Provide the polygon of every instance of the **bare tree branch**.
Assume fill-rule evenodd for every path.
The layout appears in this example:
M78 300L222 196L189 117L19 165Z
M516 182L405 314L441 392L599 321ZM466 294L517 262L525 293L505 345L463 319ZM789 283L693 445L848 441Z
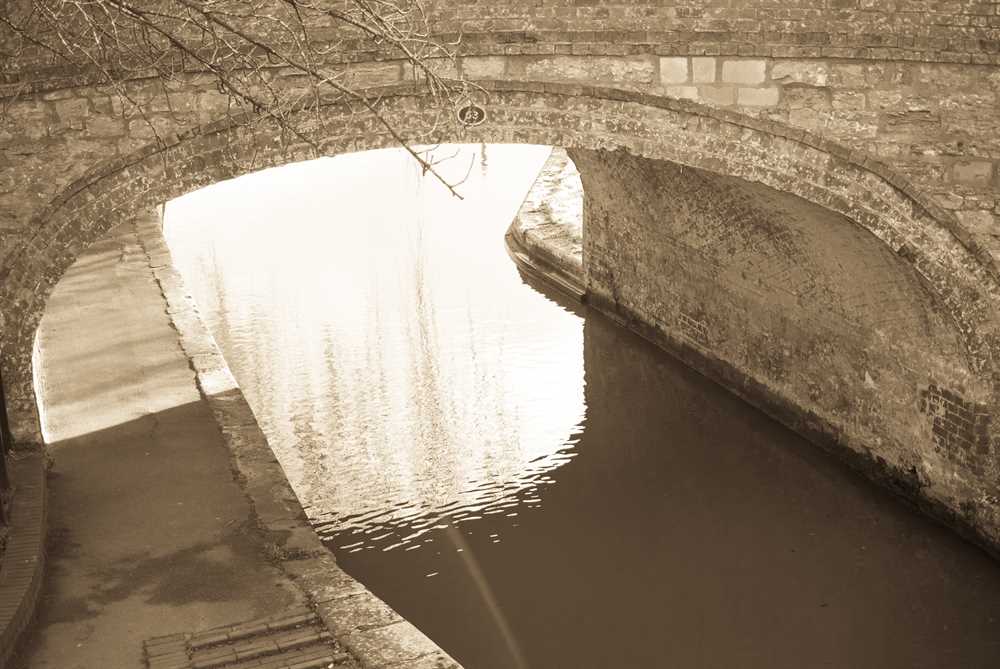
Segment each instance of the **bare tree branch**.
M477 89L459 78L442 73L455 70L455 45L434 40L420 0L14 0L0 16L0 73L15 81L20 67L30 69L35 62L93 75L97 84L112 89L124 113L142 118L156 140L162 140L147 98L134 94L136 81L157 80L171 110L170 88L180 88L190 75L209 75L228 100L227 109L234 123L251 131L264 124L278 127L280 140L308 146L317 157L323 151L308 129L321 121L320 107L339 102L367 113L428 172L460 198L454 184L448 182L400 130L383 103L358 85L356 75L343 55L363 49L406 64L443 114Z

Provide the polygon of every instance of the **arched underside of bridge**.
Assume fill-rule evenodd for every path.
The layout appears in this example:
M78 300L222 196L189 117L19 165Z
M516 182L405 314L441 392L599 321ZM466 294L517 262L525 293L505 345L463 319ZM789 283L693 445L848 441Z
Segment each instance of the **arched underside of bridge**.
M1000 457L991 419L1000 404L997 275L990 259L965 237L949 216L926 201L900 176L830 142L774 123L659 96L562 84L482 82L490 90L486 123L469 129L442 117L417 87L384 88L386 111L412 141L530 143L568 147L585 186L585 270L590 298L598 306L684 355L689 361L799 430L843 448L873 473L889 478L993 547L1000 547ZM279 141L278 133L259 125L253 134L225 119L96 166L70 186L32 220L32 236L6 259L0 282L12 415L21 440L38 439L31 364L33 339L51 289L82 250L112 227L186 192L251 171L309 158L311 148ZM327 155L392 146L394 141L377 122L342 105L328 105L310 121L313 137Z

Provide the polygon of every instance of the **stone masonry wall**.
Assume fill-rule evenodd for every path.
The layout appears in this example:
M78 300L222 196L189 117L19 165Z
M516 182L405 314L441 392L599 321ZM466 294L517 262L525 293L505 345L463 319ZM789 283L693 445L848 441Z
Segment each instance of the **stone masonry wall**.
M997 325L991 305L997 291L995 263L982 244L945 210L890 168L844 146L770 120L660 95L559 83L486 81L488 122L474 128L461 128L450 115L430 106L417 86L382 87L387 112L397 118L404 134L425 141L486 141L538 143L578 148L625 149L633 154L676 162L764 183L844 214L912 261L940 295L944 307L956 320L981 372L993 364ZM53 129L44 119L64 101L57 98L38 103L42 120L20 126L33 140L17 135L3 175L11 194L3 196L5 220L0 238L0 291L9 376L15 422L28 426L34 419L30 375L31 341L49 291L80 250L119 220L143 206L153 206L207 184L260 168L308 158L308 145L286 145L266 125L251 133L234 126L228 117L179 134L169 132L178 118L210 118L213 111L198 106L204 99L219 101L207 91L186 99L194 106L163 113L160 139L150 144L144 119L113 119L108 137L98 138L99 115L82 114L80 130ZM327 153L377 148L393 142L374 120L340 104L325 109L313 135ZM114 100L105 95L103 104L113 108Z
M901 61L752 58L736 56L659 56L654 54L614 55L610 46L604 55L470 55L460 60L453 72L480 81L554 82L605 86L679 99L688 99L815 133L888 165L914 183L944 209L953 211L976 241L1000 259L1000 134L995 129L1000 112L1000 69L993 65L963 65ZM129 94L149 108L146 119L124 107L114 93L90 86L62 87L28 94L8 84L0 122L0 262L30 234L31 217L61 189L99 162L128 154L163 137L210 122L226 114L228 102L209 79L193 73L186 81L164 87L153 81L136 81ZM353 79L362 88L401 84L411 76L400 62L362 62L351 66Z
M570 151L585 182L584 251L588 301L666 348L796 430L836 450L869 475L897 489L992 550L1000 554L1000 436L992 422L997 400L991 382L973 371L956 331L912 267L843 217L765 187L666 162L641 159L615 152Z
M457 61L438 63L443 72L475 79L484 89L477 99L487 111L487 122L473 129L459 126L450 109L432 109L407 67L372 45L346 39L323 65L344 68L353 85L379 95L405 135L417 141L489 141L542 143L574 149L615 150L764 184L845 216L911 267L963 350L972 392L943 382L928 392L923 416L942 443L983 449L981 415L994 413L1000 353L1000 142L997 125L1000 96L1000 3L965 0L871 2L860 0L719 3L708 0L621 3L560 0L497 3L428 3L431 32L445 38L462 34ZM31 382L31 346L48 294L78 253L107 229L141 210L223 178L312 156L306 145L285 143L266 123L251 134L227 115L228 99L196 68L169 85L137 77L126 88L148 113L138 116L92 77L41 56L0 64L0 335L5 344L4 371L19 439L38 439ZM314 121L311 134L327 154L383 147L393 142L372 118L332 103ZM712 340L710 325L695 312L677 316L695 342ZM586 196L611 213L620 195L606 187ZM276 86L294 88L303 84L293 71L273 70ZM317 25L313 38L333 40L345 36L333 25Z
M995 0L744 0L734 4L712 0L503 0L496 2L454 2L450 0L427 0L423 4L432 34L449 41L461 35L467 43L487 44L494 54L547 53L591 53L605 45L615 45L618 55L651 52L659 54L850 58L992 64L1000 64L1000 11ZM313 27L316 40L345 37L343 28L329 22ZM11 69L39 71L54 61L39 53L31 62L14 64ZM378 48L353 39L348 32L343 59L365 46L369 52ZM6 16L23 11L28 0L5 0L0 6ZM258 33L266 32L268 24L260 22Z

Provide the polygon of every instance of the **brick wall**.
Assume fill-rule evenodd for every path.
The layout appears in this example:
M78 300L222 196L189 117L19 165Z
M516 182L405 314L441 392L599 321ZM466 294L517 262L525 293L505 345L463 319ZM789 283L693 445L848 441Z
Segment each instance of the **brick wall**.
M743 0L729 4L715 0L637 0L629 3L600 0L502 0L491 2L428 0L423 2L432 34L449 41L461 35L475 53L513 54L589 54L613 46L617 54L772 56L782 58L839 58L992 64L1000 64L1000 4L990 0ZM354 39L349 30L328 23L314 26L314 40L345 39L344 50L331 58L352 60L362 51L366 60L378 46ZM8 65L7 71L44 71L54 76L65 76L54 60L40 53L29 60ZM27 0L7 0L3 13L13 15ZM241 26L266 35L268 23ZM273 13L281 14L280 2Z
M997 361L1000 230L998 2L755 1L728 8L716 2L430 3L432 31L444 37L462 30L461 58L447 69L482 83L489 93L480 98L490 118L473 130L454 124L452 110L433 109L408 82L408 70L368 44L345 42L328 60L343 64L355 85L386 96L388 109L406 135L422 140L528 142L587 149L616 149L764 184L844 215L912 266L961 341L972 375L989 379ZM20 438L38 438L30 379L32 339L50 289L82 249L126 215L213 182L259 168L311 157L305 146L285 143L265 124L252 133L230 127L226 100L211 80L194 69L169 86L141 78L128 83L128 94L145 106L145 118L133 113L86 72L70 71L43 58L5 62L0 72L0 334L13 356L3 363ZM391 145L391 141L372 119L332 104L316 124L315 137L329 154ZM678 326L693 343L712 342L711 320L692 305L677 317ZM276 69L277 86L296 87L301 82ZM343 36L330 26L317 26L314 38ZM993 404L978 394L963 401Z
M588 300L673 352L788 425L844 454L851 462L975 535L984 544L1000 552L1000 449L990 421L998 402L991 379L974 371L957 324L945 313L914 267L842 216L769 188L664 161L647 160L614 152L570 151L580 171L585 189L584 254Z
M1000 259L1000 137L996 120L1000 115L1000 67L913 62L699 56L614 55L610 45L606 55L484 55L464 57L454 71L472 79L598 85L693 101L809 131L891 166L944 209L952 211L975 241ZM227 101L209 80L194 74L183 82L164 87L152 82L135 82L129 93L148 107L147 119L124 109L117 97L92 86L58 88L27 94L12 84L6 87L0 121L0 264L12 247L18 246L33 213L89 168L110 157L124 156L156 139L154 129L164 136L210 122L226 113ZM408 78L400 62L353 64L353 80L364 86L396 85Z
M953 218L888 168L840 146L779 124L685 101L612 89L583 88L574 84L524 84L495 82L488 104L489 122L470 130L458 127L450 113L442 114L413 88L404 86L386 97L389 111L399 117L401 130L424 140L527 142L586 148L626 149L634 154L674 161L767 184L841 212L910 259L940 296L943 307L962 326L961 333L979 372L992 364L996 325L988 289L995 284L996 270L985 253ZM180 136L165 133L159 146L118 125L121 134L110 136L122 156L108 161L104 143L96 139L42 136L34 144L24 143L25 155L16 157L24 170L4 173L13 182L17 196L6 199L4 241L0 282L10 373L13 411L31 423L30 354L34 331L49 291L80 250L137 207L151 206L215 181L260 168L308 157L307 147L283 145L262 126L253 135L223 120ZM335 105L324 112L325 125L316 128L316 136L328 153L375 148L392 143L370 118ZM91 169L67 184L87 166Z

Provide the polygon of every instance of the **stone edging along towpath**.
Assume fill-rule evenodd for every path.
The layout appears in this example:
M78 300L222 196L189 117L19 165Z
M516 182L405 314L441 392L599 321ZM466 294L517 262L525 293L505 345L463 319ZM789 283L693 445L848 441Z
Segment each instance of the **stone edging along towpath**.
M10 511L7 544L0 558L0 667L6 666L23 638L34 616L41 593L45 567L45 545L47 514L45 457L40 450L17 454L9 464L10 477L15 487L15 493Z
M201 319L173 263L162 233L162 220L159 212L151 212L135 222L137 234L166 302L168 314L179 336L180 345L195 373L199 391L208 404L231 453L234 473L253 506L260 528L269 541L273 559L305 593L330 631L368 669L412 668L417 669L461 669L460 665L415 627L342 570L311 527L300 504L217 345Z

